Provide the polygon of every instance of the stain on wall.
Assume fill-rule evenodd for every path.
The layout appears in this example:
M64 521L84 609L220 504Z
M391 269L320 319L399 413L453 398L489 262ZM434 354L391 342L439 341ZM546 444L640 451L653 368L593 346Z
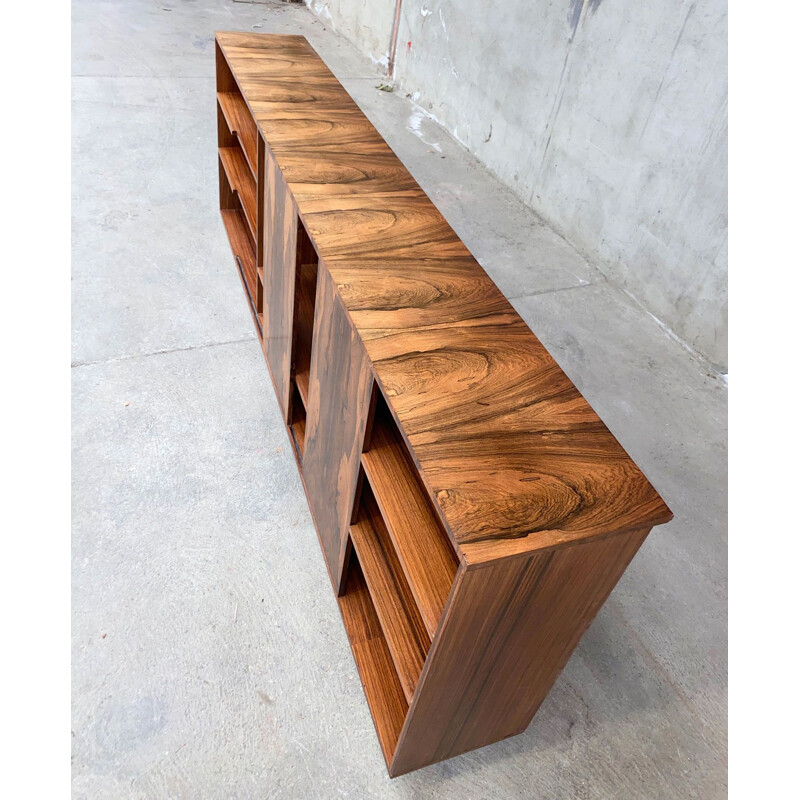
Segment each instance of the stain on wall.
M578 26L583 9L584 4L584 0L570 0L569 20L573 33L573 35Z

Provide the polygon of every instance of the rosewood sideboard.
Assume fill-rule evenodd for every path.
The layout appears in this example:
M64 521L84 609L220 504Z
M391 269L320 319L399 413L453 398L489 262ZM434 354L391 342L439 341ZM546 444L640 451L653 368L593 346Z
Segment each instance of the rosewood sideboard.
M216 35L220 210L306 492L327 568L389 773L395 776L525 731L588 626L653 526L670 521L672 514L654 488L479 264L304 37L223 32Z

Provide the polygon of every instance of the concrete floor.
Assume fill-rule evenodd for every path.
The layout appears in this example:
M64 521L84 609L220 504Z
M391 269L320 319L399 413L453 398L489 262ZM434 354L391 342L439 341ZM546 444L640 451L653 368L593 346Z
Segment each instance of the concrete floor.
M401 96L375 90L379 74L302 6L203 0L76 1L73 6L74 137L73 380L74 406L73 661L73 782L75 798L606 798L714 798L726 796L726 386L526 209L470 156ZM300 482L217 210L213 36L215 28L306 34L474 253L667 500L676 520L651 535L585 637L529 729L520 736L392 781L388 778L325 569Z

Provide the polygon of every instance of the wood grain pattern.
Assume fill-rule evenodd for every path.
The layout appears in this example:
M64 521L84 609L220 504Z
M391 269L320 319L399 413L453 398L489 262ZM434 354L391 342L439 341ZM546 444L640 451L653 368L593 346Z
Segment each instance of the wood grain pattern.
M296 386L292 392L289 413L289 417L290 421L289 426L291 438L296 452L298 464L302 466L305 450L306 428L306 422L307 418L305 405L299 395Z
M391 762L408 707L384 636L359 565L356 560L347 573L347 580L343 594L339 598L339 605L354 657L387 765Z
M334 587L340 589L344 549L348 534L352 507L359 470L359 462L372 388L372 377L363 347L351 327L325 266L321 263L318 270L314 325L314 344L311 355L307 411L306 437L303 473L310 504Z
M217 93L239 91L238 86L223 51L219 38L215 39L216 85L216 89Z
M301 464L304 456L305 444L306 420L304 416L299 416L291 423L291 429L298 456Z
M411 702L431 641L410 590L390 537L371 491L366 486L361 498L361 507L356 521L350 528L351 536L365 578L406 698Z
M257 307L255 303L257 288L257 279L253 246L243 214L239 209L223 209L221 212L223 220L234 255L241 267L243 281L251 310L255 315Z
M240 197L232 187L222 159L218 158L220 209L239 275L247 298L250 311L263 347L263 317L261 313L263 301L263 290L258 275L259 259L257 249L253 245L251 228L244 214ZM218 95L238 92L234 78L217 43L215 46L217 62L217 85ZM224 149L239 147L237 138L232 134L220 104L217 103L217 116L218 146ZM253 129L256 129L255 122L251 120Z
M258 173L258 131L254 120L248 109L244 100L240 93L236 92L218 92L217 99L230 131L238 140L254 178L257 179Z
M532 551L550 540L537 534L557 530L565 539L579 538L670 518L662 501L621 446L541 345L532 341L528 327L512 313L469 320L365 342L370 357L382 366L379 375L416 456L425 480L460 546L492 540L526 538Z
M297 36L220 33L216 34L220 206L241 273L262 338L262 344L292 440L328 569L390 774L395 776L523 731L529 723L581 637L653 525L668 521L672 513L624 449L509 303L306 40Z
M292 198L273 159L267 155L265 166L263 243L264 261L264 349L281 407L287 420L289 411L293 312L294 306L297 228L297 216Z
M297 148L297 152L315 150L325 155L338 153L368 156L387 152L388 146L369 121L361 115L354 115L352 111L330 110L324 118L303 108L297 108L285 104L279 108L268 105L269 115L259 115L264 119L262 127L271 145L283 154L289 148Z
M481 559L491 541L491 559L535 551L558 541L571 541L669 521L671 513L649 482L527 326L514 311L398 159L381 145L380 137L303 37L218 34L218 39L237 76L246 99L297 204L297 208L321 258L326 262L351 320L365 346L377 379L387 392L432 501L439 506L446 526L464 557ZM324 137L325 151L314 150L318 136Z
M395 776L524 731L568 660L577 643L649 532L644 530L528 556L525 560L505 560L490 568L462 566L442 630L434 644L401 736L390 773Z
M415 475L415 470L407 455L405 446L383 401L379 399L371 434L369 448L361 457L363 464L406 577L430 638L435 635L456 574L457 560L435 517L429 500Z
M255 180L240 147L219 147L219 156L231 187L238 197L241 203L243 210L255 244L257 234L257 206Z
M399 169L396 156L388 148L367 153L342 153L337 150L325 154L325 159L320 159L319 147L306 149L297 148L292 151L292 157L282 169L286 180L292 185L293 193L300 197L318 198L330 195L338 198L343 194L348 194L389 192L393 194L405 192L418 197L419 189L415 181L405 169Z
M264 303L264 275L263 271L264 257L264 240L265 206L264 188L266 183L266 144L259 132L257 138L256 190L257 200L257 228L256 251L256 262L257 274L259 279L257 307L260 313L263 313Z
M310 376L310 360L308 366L295 374L295 383L299 393L302 402L306 407L308 404L308 399Z
M312 336L314 320L316 288L318 268L318 263L303 263L298 260L295 296L294 327L292 369L296 377L296 382L305 403L307 403L308 388L312 346Z

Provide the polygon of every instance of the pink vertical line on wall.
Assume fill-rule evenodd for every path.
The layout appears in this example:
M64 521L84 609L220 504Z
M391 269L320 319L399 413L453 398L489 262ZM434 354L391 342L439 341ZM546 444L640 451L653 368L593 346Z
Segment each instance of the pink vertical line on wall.
M395 10L392 29L387 75L390 80L393 79L395 60L401 8L402 4L402 0L396 0Z

